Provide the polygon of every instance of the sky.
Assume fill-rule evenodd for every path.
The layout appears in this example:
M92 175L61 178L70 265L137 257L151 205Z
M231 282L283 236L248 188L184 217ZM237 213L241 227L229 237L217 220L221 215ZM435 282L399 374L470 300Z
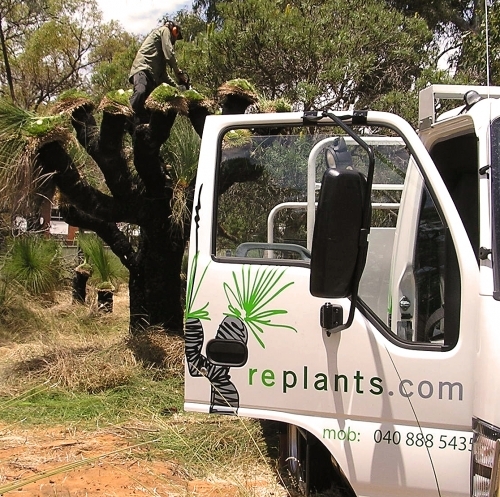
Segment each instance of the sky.
M100 9L103 13L104 21L116 20L120 22L124 29L135 34L146 34L158 25L158 20L166 13L172 14L183 8L189 8L192 2L183 0L97 0Z

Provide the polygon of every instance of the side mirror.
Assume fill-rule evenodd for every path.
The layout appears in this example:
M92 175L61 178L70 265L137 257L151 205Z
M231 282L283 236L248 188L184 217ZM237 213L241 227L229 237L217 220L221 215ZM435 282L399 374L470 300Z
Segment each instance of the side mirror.
M364 267L365 260L360 261L360 238L363 234L363 223L364 203L367 187L366 180L362 174L355 170L343 170L330 168L325 171L320 192L313 235L311 263L310 291L312 295L325 298L342 298L351 296L355 287L357 289L356 278L358 271L360 279L359 262Z
M310 288L311 294L318 297L331 298L350 297L351 301L347 322L343 324L332 320L323 327L328 333L341 331L350 327L353 321L356 307L359 283L365 266L368 248L368 238L371 222L371 191L374 173L375 157L372 149L338 116L331 112L325 112L323 116L328 117L347 133L358 145L366 151L368 159L368 173L366 179L358 170L338 169L337 165L345 163L346 153L340 140L337 148L332 151L328 168L323 177L319 198L312 244ZM360 120L365 122L366 116L362 115Z

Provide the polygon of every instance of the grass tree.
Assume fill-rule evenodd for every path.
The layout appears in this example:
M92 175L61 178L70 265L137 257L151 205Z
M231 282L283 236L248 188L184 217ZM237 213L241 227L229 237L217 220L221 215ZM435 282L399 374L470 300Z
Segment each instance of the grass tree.
M113 294L119 284L127 279L127 274L126 269L115 254L114 254L105 247L103 241L93 233L86 233L78 235L78 243L84 254L85 258L84 263L79 266L76 271L82 274L88 274L97 289L98 303L98 309L107 312L112 312L113 306Z
M11 242L9 249L4 257L2 270L3 282L16 283L31 295L52 299L55 291L60 288L67 274L66 267L61 252L60 246L56 241L45 239L37 235L26 235L14 238Z
M176 334L183 334L183 323L181 266L190 229L190 213L193 200L199 142L205 119L218 106L192 90L184 92L162 85L151 94L146 103L150 116L149 124L135 124L129 102L130 93L125 91L111 92L98 104L86 95L74 92L63 94L44 116L35 115L0 100L0 185L5 185L2 193L15 192L19 200L28 199L27 205L32 205L33 199L52 198L54 191L58 191L60 212L68 224L96 233L129 271L130 329L137 336L151 324ZM239 83L226 85L220 105L223 113L242 111L256 99L251 92L246 96ZM221 175L227 175L229 183L245 181L259 173L249 166L240 173L229 167L223 168ZM122 222L137 226L137 237L131 240L119 227ZM40 197L41 187L45 193Z

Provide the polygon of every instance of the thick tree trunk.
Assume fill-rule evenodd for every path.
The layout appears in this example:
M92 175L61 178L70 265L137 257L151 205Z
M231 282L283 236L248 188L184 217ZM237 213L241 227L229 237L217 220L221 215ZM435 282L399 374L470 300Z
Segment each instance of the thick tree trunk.
M86 300L86 287L90 274L87 272L76 271L73 277L72 286L72 297L74 303L79 303L83 304Z
M182 281L181 276L182 262L190 226L189 219L183 228L171 226L171 202L176 182L170 177L160 156L160 147L168 138L176 117L176 111L170 110L164 113L153 111L148 125L136 126L133 131L133 169L123 151L123 139L126 122L125 116L105 112L99 129L91 103L84 103L72 109L73 125L78 140L102 172L108 189L106 193L95 188L80 177L80 169L61 142L45 143L39 150L38 160L44 174L50 175L67 202L61 209L64 218L69 224L93 231L110 247L129 271L130 329L133 340L138 344L152 332L148 327L179 336L183 335ZM232 183L260 175L262 171L257 165L244 160L244 164L224 164L221 175L228 178L222 182L227 188ZM189 117L197 133L201 136L208 109L192 104L189 109ZM242 113L251 102L240 96L226 96L223 113ZM118 223L126 222L139 226L140 233L137 247L119 230ZM187 191L187 209L190 210L194 188L194 178ZM105 309L111 309L112 303L102 303Z
M181 303L181 267L185 244L184 240L171 234L169 223L165 224L161 216L157 219L161 222L160 226L151 226L141 230L142 241L139 248L140 269L130 276L131 330L133 334L140 333L145 326L150 325L160 326L166 329L169 333L182 335L183 325L183 311Z

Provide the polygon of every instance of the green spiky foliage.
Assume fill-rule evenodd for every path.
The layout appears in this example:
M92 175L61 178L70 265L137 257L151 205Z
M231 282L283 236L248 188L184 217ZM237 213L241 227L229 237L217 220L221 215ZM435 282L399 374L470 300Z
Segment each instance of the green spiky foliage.
M106 112L113 114L121 114L129 116L132 115L132 111L129 100L132 94L132 89L126 90L121 89L107 93L100 103L98 110Z
M194 257L191 265L191 269L187 283L186 296L185 319L189 319L210 320L209 313L207 309L209 304L208 302L199 309L194 309L194 303L196 299L202 283L208 269L208 265L206 266L201 275L198 275L198 260L199 252L197 252Z
M289 325L277 323L272 321L274 317L287 314L288 310L268 308L272 301L294 283L293 282L283 283L282 279L286 271L275 268L265 268L259 267L255 270L254 266L242 266L240 275L232 272L233 279L232 284L224 283L223 287L228 303L229 312L224 315L243 320L248 326L261 347L266 348L262 336L267 328L280 328L298 332L295 328Z
M240 147L250 143L252 136L252 132L248 129L236 129L228 131L224 136L223 139L223 148L227 148Z
M176 120L172 128L169 140L167 141L163 150L167 164L172 168L171 175L174 180L184 186L188 185L192 182L196 175L201 140L186 117L180 115Z
M107 97L114 102L120 105L128 106L129 104L129 100L133 92L131 89L126 90L120 89L118 90L107 93Z
M258 104L259 111L263 113L271 113L292 112L292 106L290 102L283 98L281 98L274 100L269 100L264 98L260 98Z
M59 96L57 100L58 102L70 100L83 99L90 99L89 95L86 93L80 90L76 89L70 89L63 91Z
M3 136L15 136L21 133L22 130L36 115L15 105L5 99L0 99L0 134Z
M170 174L174 182L173 194L171 204L172 216L175 226L182 230L184 225L190 214L187 204L187 200L188 189L191 185L196 175L201 140L188 119L183 116L178 116L172 128L169 140L165 143L164 152L165 160L170 168Z
M177 87L171 86L165 83L163 83L154 89L147 99L145 105L146 108L152 111L162 112L165 113L171 110L184 114L188 114L188 105L187 101Z
M200 102L204 100L205 100L205 96L200 93L194 89L189 89L182 92L182 96L188 100L196 102Z
M24 133L30 137L41 138L47 135L56 131L57 127L64 125L64 115L56 115L54 116L36 116L29 120L23 128Z
M32 171L30 167L23 169L10 167L14 163L19 162L24 152L26 145L26 140L22 132L23 128L25 128L35 115L12 104L4 99L0 99L0 198L7 200L11 197L11 192L9 187L14 184L21 186L29 187L32 181Z
M236 78L228 81L224 84L228 87L231 87L238 90L251 93L256 93L256 90L252 83L245 79L240 78Z
M226 98L230 97L235 98L233 97L241 98L248 102L248 104L252 104L258 101L258 95L256 90L252 83L245 79L235 79L228 81L219 87L217 91L218 97L224 102Z
M4 261L3 274L8 280L13 281L20 285L31 295L51 297L54 291L61 287L67 274L60 246L55 240L42 238L36 235L24 235L14 239Z
M64 92L59 96L55 104L52 109L53 114L64 114L70 116L73 111L77 108L84 107L94 108L94 103L93 98L84 92L75 89L71 89Z
M167 101L170 99L178 97L182 94L175 86L168 85L165 82L154 89L150 96L155 100L160 102Z
M65 128L68 119L65 115L45 116L38 116L15 105L4 99L0 99L0 197L9 208L16 208L25 201L29 202L30 197L35 189L49 178L40 177L37 170L32 167L40 146L51 141L57 141L68 143L71 139L71 135ZM13 197L17 202L11 202ZM18 195L23 192L22 198Z
M127 271L116 255L106 248L100 238L94 234L88 233L79 234L78 243L85 256L86 262L91 265L93 271L91 279L98 289L113 289L118 286L121 282L125 281L127 276Z

